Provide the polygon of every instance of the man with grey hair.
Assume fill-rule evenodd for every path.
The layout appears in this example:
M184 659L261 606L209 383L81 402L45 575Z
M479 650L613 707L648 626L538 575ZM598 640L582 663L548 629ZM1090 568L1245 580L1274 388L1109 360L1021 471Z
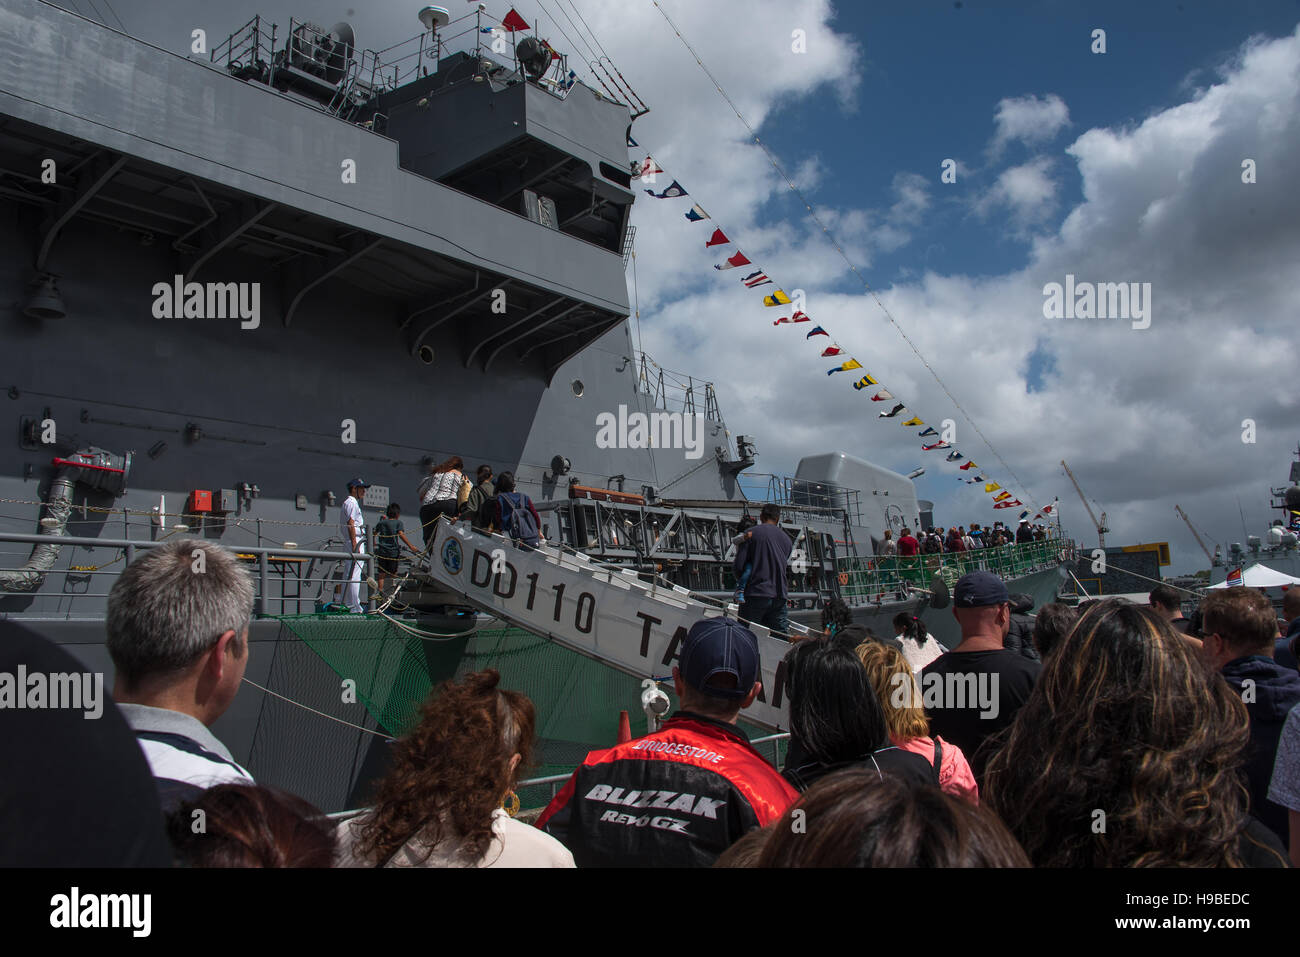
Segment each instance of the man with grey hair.
M185 538L148 551L124 570L108 595L107 647L116 669L114 698L138 740L153 773L165 813L211 786L224 783L253 784L252 777L208 729L234 701L248 661L248 633L253 604L252 580L229 551L201 540Z

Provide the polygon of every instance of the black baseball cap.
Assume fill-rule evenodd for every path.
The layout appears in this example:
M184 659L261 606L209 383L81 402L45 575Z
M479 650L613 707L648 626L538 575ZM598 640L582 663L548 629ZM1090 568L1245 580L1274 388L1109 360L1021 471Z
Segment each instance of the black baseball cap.
M983 571L974 571L959 579L953 590L954 608L968 608L985 607L1009 602L1008 592L1001 578L991 572Z
M681 647L678 666L682 680L701 693L714 697L738 700L746 697L759 677L760 670L757 640L754 633L735 620L719 617L702 619L692 625ZM736 677L736 688L709 687L709 680L719 674L730 674Z
M357 487L368 488L370 485L359 478L355 478L348 481L347 487L350 488Z

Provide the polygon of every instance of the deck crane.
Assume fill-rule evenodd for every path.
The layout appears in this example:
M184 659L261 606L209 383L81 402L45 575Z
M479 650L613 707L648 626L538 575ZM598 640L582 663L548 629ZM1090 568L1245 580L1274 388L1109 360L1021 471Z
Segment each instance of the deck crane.
M1064 460L1062 460L1061 464L1075 489L1098 533L1100 548L1104 551L1105 547L1104 540L1104 534L1110 530L1106 526L1106 513L1103 511L1099 522L1088 503L1080 486Z
M1183 510L1176 504L1175 509L1180 518L1184 521L1187 526L1192 533L1198 545L1206 555L1212 567L1216 564L1215 558L1209 550Z

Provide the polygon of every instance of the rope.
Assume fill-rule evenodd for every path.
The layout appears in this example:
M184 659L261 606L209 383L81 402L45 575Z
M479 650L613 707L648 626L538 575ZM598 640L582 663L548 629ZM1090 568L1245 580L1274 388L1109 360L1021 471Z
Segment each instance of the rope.
M1164 580L1151 578L1128 569L1119 569L1125 574L1157 584L1163 584L1182 592L1199 598L1203 597L1201 592L1181 587ZM1106 595L1091 596L1071 571L1071 577L1075 582L1082 594L1090 598L1104 599Z
M820 227L827 239L854 275L859 280L887 318L961 414L1020 488L1025 489L1025 497L1032 502L1037 498L1018 477L949 389L942 379L881 301L878 294L850 259L811 204L784 168L774 153L760 137L658 1L651 0L655 6L722 97L748 131L753 141L764 153L771 164L795 196L804 206L813 222Z
M386 739L391 741L391 736L382 732L375 731L317 710L271 690L253 681L245 676L241 680L265 693L317 715L358 730Z

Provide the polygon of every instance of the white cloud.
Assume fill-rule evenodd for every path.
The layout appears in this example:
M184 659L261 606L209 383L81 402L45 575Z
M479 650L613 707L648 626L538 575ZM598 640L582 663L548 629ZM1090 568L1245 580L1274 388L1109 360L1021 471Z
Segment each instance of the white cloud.
M1009 143L1017 141L1032 145L1048 142L1070 123L1068 107L1060 96L1053 93L1040 98L1032 94L1013 98L1005 98L999 101L995 115L995 135L989 147L991 155L998 156Z
M973 208L980 217L987 217L994 211L1005 209L1009 211L1013 224L1022 229L1045 220L1055 210L1058 185L1049 174L1054 164L1049 157L1038 157L1027 163L1009 168L1000 173L994 184L974 201Z
M846 273L797 219L761 229L765 267L778 279L792 275L810 290L814 314L867 369L931 423L951 416L958 422L958 446L1005 485L1043 505L1059 494L1067 525L1085 542L1095 536L1058 464L1064 457L1088 492L1108 511L1112 542L1172 540L1176 565L1195 568L1205 560L1172 511L1178 501L1209 534L1224 541L1241 539L1238 494L1255 534L1268 516L1265 483L1281 481L1300 408L1293 281L1300 254L1300 194L1288 185L1300 180L1300 33L1279 39L1247 43L1236 60L1220 68L1219 82L1138 122L1085 130L1064 152L1081 181L1082 199L1049 233L1042 217L1061 201L1053 175L1065 172L1042 156L1003 172L983 200L1039 227L1025 268L995 277L942 276L931 272L882 293L882 300L1025 485L1017 486L869 297L844 291ZM689 366L715 380L733 431L757 432L764 471L792 470L800 456L839 447L902 470L926 465L919 491L939 504L941 522L989 518L986 498L921 449L911 430L874 419L877 408L841 383L818 383L828 365L793 327L772 328L746 291L706 282L699 292L645 321L646 346L668 365ZM1154 307L1151 329L1134 331L1128 322L1044 320L1042 286L1071 273L1081 280L1152 282ZM856 238L864 265L873 249L892 248L890 212L821 210L835 233ZM746 239L764 201L762 164L743 160L756 179L744 189L698 189L706 208L722 200ZM928 200L923 179L896 181L895 226L923 218ZM1025 391L1026 359L1041 339L1054 364L1038 392ZM677 287L699 268L693 251L641 281ZM1029 110L1000 112L1003 139L1032 139L1020 120ZM1245 156L1258 161L1259 184L1242 185L1239 165ZM1240 422L1249 416L1259 424L1258 444L1242 445ZM692 134L671 135L688 160L701 147ZM684 224L664 221L663 227L680 238Z

